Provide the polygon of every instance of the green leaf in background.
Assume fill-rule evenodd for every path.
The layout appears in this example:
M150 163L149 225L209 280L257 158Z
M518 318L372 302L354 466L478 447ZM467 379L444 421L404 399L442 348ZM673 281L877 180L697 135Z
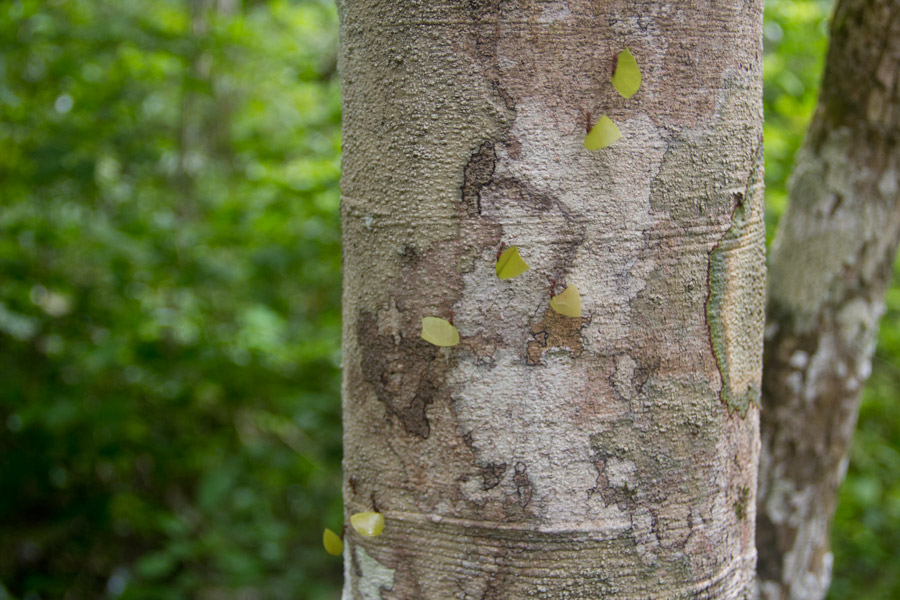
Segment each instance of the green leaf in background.
M323 535L323 545L327 553L334 556L338 556L342 555L344 547L342 539L335 533L331 529L325 528Z

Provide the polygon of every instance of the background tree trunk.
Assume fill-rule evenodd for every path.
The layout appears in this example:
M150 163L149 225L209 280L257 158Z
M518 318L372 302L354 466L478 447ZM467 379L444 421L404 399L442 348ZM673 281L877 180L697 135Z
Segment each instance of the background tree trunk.
M347 533L345 599L750 598L755 570L754 524L763 321L764 252L761 141L761 1L655 2L564 0L550 2L345 0L340 2L343 64L344 409L344 495L347 514L376 508L386 516L385 534L373 539ZM630 47L644 73L642 89L626 101L609 84L617 53ZM452 317L463 339L459 347L437 348L419 338L422 316ZM500 244L517 245L533 269L511 281L498 281L493 269ZM577 284L584 306L583 318L562 318L547 307L554 284ZM584 132L604 113L618 123L624 138L594 153L583 149Z
M900 135L900 5L891 0L839 0L834 17L829 50L818 110L795 166L790 193L790 205L781 222L772 250L769 281L768 318L764 373L758 529L760 591L764 599L818 600L825 596L830 580L832 562L828 538L838 487L846 471L848 451L857 416L860 388L870 372L870 360L900 234L900 151L897 146Z

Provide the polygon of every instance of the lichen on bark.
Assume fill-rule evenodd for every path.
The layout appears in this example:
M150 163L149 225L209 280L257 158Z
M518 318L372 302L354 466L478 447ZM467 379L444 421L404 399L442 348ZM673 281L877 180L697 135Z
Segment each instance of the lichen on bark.
M890 0L839 0L835 7L826 66L818 107L802 149L798 152L789 188L790 202L772 245L763 392L762 430L758 506L759 592L764 600L822 600L828 591L833 557L829 548L829 531L837 500L837 490L844 476L859 404L859 392L872 368L870 362L900 236L900 103L896 84L900 59L900 6Z
M759 405L760 391L759 380L762 357L761 350L763 335L763 291L765 279L764 264L759 260L750 260L732 251L746 242L751 207L746 203L742 192L734 194L735 206L732 216L732 225L709 253L708 285L709 293L706 305L706 313L712 350L722 379L720 398L728 407L745 417L751 405Z
M543 3L345 0L342 4L345 143L343 190L345 505L350 512L379 506L388 521L384 533L364 546L372 559L396 571L387 599L465 599L698 598L740 597L751 589L753 505L738 519L741 489L754 489L756 412L737 419L718 400L722 377L709 341L706 307L709 253L731 226L732 193L744 189L760 127L760 1L728 0L709 5L558 0ZM646 74L640 93L625 102L610 85L609 74L617 54L627 42ZM619 124L624 137L600 153L583 147L585 115L601 109ZM418 341L420 317L451 315L462 339L454 348L429 348ZM568 319L547 309L552 285L578 285L584 317ZM517 245L533 269L509 281L497 279L494 265L500 244ZM761 261L755 219L730 254ZM355 600L360 576L350 569L346 588ZM729 266L722 275L727 291L738 271Z

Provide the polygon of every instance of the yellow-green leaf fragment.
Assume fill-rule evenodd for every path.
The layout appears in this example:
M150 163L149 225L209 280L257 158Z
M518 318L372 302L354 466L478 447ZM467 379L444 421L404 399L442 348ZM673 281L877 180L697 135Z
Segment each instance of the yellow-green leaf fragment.
M520 257L517 246L511 246L504 251L499 258L496 265L496 270L497 276L501 279L509 279L519 276L531 267Z
M641 73L635 58L628 48L619 53L616 69L610 80L615 88L624 98L629 99L639 90L641 83Z
M456 345L460 342L458 330L446 320L435 317L422 317L422 330L421 337L425 340L437 346L447 347Z
M609 118L604 115L598 121L587 135L584 141L585 148L592 151L604 148L615 142L623 136L618 128Z
M551 308L558 313L564 316L571 317L580 317L582 313L580 296L575 285L571 284L561 293L551 298L549 303Z
M331 555L338 556L342 554L344 546L342 539L338 535L328 528L325 528L323 535L323 544L327 553Z
M382 514L377 512L363 512L354 514L350 518L351 525L358 533L364 536L373 537L381 534L384 528L384 518Z

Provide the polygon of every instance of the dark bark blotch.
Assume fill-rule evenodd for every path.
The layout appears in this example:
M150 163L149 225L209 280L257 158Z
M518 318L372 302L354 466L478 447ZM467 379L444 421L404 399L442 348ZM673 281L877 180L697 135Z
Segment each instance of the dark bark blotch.
M533 339L529 341L526 348L525 357L526 364L533 366L542 364L542 359L546 352L558 348L567 350L573 358L578 358L584 351L584 341L582 335L582 329L590 323L591 318L581 317L566 317L557 313L548 307L541 321L532 325L530 329Z
M468 216L480 215L482 210L481 203L481 190L492 182L496 163L494 144L490 141L484 141L472 155L464 169L464 179L462 189L462 199L465 205Z
M389 415L398 419L406 432L423 439L427 439L431 430L427 415L427 408L434 403L440 392L448 367L444 361L435 360L441 350L419 338L401 338L399 343L390 335L379 332L375 315L364 311L359 316L356 335L363 350L362 371L364 380L372 386L379 401L383 403Z

